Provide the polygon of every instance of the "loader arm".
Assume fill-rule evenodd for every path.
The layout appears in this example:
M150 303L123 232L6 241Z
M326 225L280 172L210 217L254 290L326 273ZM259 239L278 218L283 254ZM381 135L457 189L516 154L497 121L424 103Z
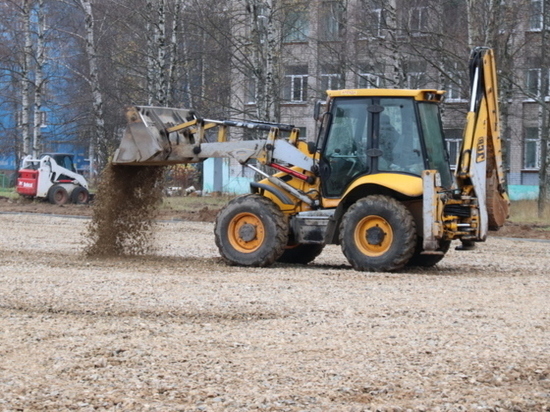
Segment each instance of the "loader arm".
M161 107L135 106L127 109L126 115L128 123L119 147L115 152L112 160L112 164L141 166L152 165L163 165L197 163L209 158L231 158L265 176L275 187L270 189L277 197L288 198L288 193L296 199L295 205L301 201L314 208L318 206L319 202L315 195L307 194L277 177L269 175L248 163L253 159L262 165L266 165L311 184L315 179L313 172L315 168L313 157L303 148L298 148L299 129L287 124L264 122L202 119L196 117L191 110ZM232 127L257 130L267 132L266 139L228 141L227 131ZM217 129L217 141L207 141L207 131L213 131ZM280 138L280 131L291 133L288 140Z

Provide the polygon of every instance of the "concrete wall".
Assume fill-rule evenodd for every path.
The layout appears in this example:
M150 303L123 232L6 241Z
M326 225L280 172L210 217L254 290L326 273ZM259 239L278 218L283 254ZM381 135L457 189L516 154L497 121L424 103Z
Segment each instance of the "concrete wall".
M524 200L534 200L538 198L539 189L538 186L526 185L508 185L508 193L511 201Z

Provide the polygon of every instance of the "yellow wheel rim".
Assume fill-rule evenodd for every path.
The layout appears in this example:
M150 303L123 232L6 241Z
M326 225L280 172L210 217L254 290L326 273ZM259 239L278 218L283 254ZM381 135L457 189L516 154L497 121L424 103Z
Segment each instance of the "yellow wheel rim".
M232 247L236 250L242 253L251 253L257 250L263 243L265 239L265 229L263 223L256 215L244 211L243 213L237 214L231 221L228 228L228 239Z
M382 217L374 215L370 215L363 218L357 225L355 229L354 236L355 243L362 254L372 257L381 256L389 250L393 242L393 231L389 223Z

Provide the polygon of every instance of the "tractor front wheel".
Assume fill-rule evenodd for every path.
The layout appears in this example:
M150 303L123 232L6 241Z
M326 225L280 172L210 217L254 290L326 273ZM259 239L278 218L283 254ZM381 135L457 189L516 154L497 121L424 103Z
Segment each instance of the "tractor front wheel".
M396 271L405 266L415 251L416 239L416 228L414 220L408 209L401 203L391 197L379 195L372 195L359 200L345 213L340 226L340 243L344 254L355 270L364 271Z
M245 195L234 199L221 210L217 217L215 225L215 240L221 255L228 263L236 265L263 267L271 265L281 256L288 241L288 222L284 215L274 202L269 199L259 195Z

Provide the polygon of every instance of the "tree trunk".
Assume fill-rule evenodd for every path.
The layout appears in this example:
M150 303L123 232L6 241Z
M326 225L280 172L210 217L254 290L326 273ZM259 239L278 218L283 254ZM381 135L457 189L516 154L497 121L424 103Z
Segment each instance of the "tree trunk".
M540 122L539 137L540 135L540 158L539 181L538 212L538 217L541 218L544 216L548 194L548 150L549 132L548 128L550 111L547 103L543 98L548 94L549 86L548 74L542 76L541 91L541 100L539 108ZM550 12L550 0L544 0L542 4L543 20L543 26L541 30L541 45L540 49L541 57L541 68L545 68L549 67L548 60L548 54L546 50L549 38Z
M168 100L168 105L172 106L177 104L174 94L172 91L175 84L177 84L177 78L179 73L178 66L178 40L181 36L181 28L180 30L182 19L181 13L183 6L183 0L175 0L174 10L172 20L171 34L169 47L170 51L168 63L168 68L167 85L166 87L168 95L167 102Z
M88 81L90 85L92 94L92 101L94 125L94 129L90 145L95 146L95 150L90 152L95 153L95 158L90 158L90 177L93 179L97 170L105 164L107 157L107 151L105 125L103 114L103 97L100 86L98 60L97 56L94 32L94 21L91 0L80 0L81 5L85 13L86 47L86 51L89 69L89 77Z
M266 59L266 66L265 93L263 113L263 118L268 121L274 122L278 120L278 111L275 107L275 96L279 94L276 88L276 80L278 76L276 74L278 63L278 52L280 48L279 41L279 30L276 26L275 11L275 0L267 0L266 2L268 15L266 33L266 41L264 45L264 55Z
M405 88L406 78L403 69L403 60L399 49L398 38L399 37L397 19L397 9L395 0L387 0L386 4L387 16L387 32L388 42L387 46L390 54L389 59L392 70L392 79L391 79L394 88Z
M156 102L161 106L167 106L167 94L166 65L166 0L159 0L157 6L158 24L156 32L156 43L157 55L155 75L156 79Z
M247 10L250 15L252 27L250 39L250 43L253 65L251 71L256 81L256 115L258 119L265 121L278 121L280 109L279 111L278 103L279 99L278 82L279 77L278 72L280 51L281 47L280 36L280 30L276 16L276 0L268 0L264 2L256 0L251 0L247 2Z
M147 0L145 10L148 17L146 23L147 43L146 47L147 53L146 85L147 97L147 101L149 105L153 104L154 96L155 98L154 76L155 65L154 52L155 36L156 30L154 22L152 22L151 18L154 9L153 0Z
M31 22L31 0L23 0L22 14L24 34L25 38L23 67L21 76L22 84L21 116L20 120L21 134L23 145L23 157L32 153L30 129L30 106L31 80L30 76L32 61L32 51Z
M34 105L34 119L33 138L32 153L34 157L37 157L42 149L42 125L44 120L42 110L42 100L44 88L43 85L44 80L43 71L45 60L45 52L44 37L45 27L44 4L44 0L38 0L38 7L37 11L38 15L37 40L37 49L35 82Z
M476 25L474 19L475 14L476 16L475 7L476 9L477 0L467 0L467 20L468 42L468 47L471 51L475 46L476 38Z

